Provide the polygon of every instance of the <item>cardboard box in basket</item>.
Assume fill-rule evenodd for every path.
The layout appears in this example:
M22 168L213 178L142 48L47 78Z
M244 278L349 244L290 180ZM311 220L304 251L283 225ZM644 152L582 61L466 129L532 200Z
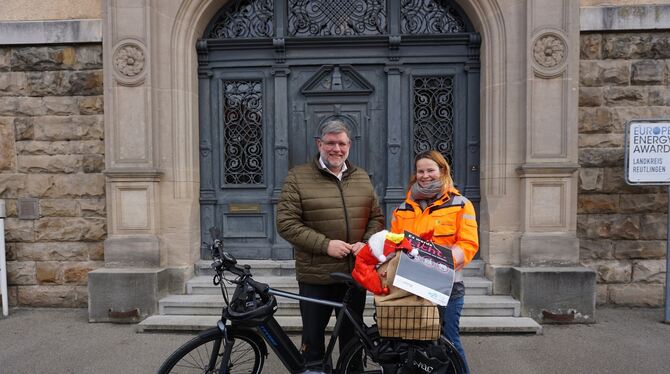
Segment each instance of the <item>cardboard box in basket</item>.
M400 257L400 250L377 269L384 287L388 287L389 295L374 295L379 332L382 337L394 337L412 340L435 340L439 338L441 325L437 306L431 302L397 287L393 286L393 282Z

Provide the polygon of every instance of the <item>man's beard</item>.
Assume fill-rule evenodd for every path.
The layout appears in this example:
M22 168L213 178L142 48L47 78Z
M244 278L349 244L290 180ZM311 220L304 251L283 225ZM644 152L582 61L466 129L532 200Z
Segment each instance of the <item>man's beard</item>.
M341 169L345 161L344 159L339 165L335 165L329 162L328 158L326 157L329 155L324 155L326 156L325 158L323 154L321 157L325 166L329 169Z

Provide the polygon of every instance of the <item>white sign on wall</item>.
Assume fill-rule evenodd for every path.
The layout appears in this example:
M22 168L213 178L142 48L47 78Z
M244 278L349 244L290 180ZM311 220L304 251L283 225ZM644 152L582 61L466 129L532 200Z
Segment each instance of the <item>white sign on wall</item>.
M635 120L626 123L626 147L625 166L626 182L629 184L670 184L670 120Z

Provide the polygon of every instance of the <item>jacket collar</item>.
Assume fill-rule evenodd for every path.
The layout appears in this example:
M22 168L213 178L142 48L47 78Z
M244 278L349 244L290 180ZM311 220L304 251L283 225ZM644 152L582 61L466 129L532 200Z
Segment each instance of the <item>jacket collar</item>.
M330 171L326 170L321 167L319 159L320 155L318 154L313 158L312 163L312 165L320 172L325 175L327 175L336 178ZM347 169L343 172L342 179L343 179L350 175L356 170L356 166L355 166L347 160L345 162Z

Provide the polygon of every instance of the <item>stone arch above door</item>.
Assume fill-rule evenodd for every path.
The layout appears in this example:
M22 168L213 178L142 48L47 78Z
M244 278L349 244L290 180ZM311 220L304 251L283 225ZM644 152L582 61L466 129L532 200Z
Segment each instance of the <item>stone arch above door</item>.
M168 188L162 206L178 201L180 205L193 212L187 220L173 216L168 221L181 228L176 233L182 243L190 243L188 254L184 254L183 245L169 245L167 253L168 262L175 265L187 263L198 257L198 249L200 226L197 217L198 205L197 188L199 179L197 135L198 121L197 105L198 87L196 74L197 56L193 47L211 19L227 2L223 0L186 0L173 2L179 5L162 12L170 22L164 23L161 31L156 34L162 45L169 46L169 52L163 60L162 67L168 80L168 95L161 97L161 106L170 109L166 114L166 121L160 122L171 135L164 145L172 150L167 157ZM505 147L506 122L505 106L507 91L503 84L506 73L506 47L508 38L499 0L456 0L482 36L481 58L482 62L481 126L482 132L482 199L492 192L505 194L505 175L509 172L504 168L506 154ZM482 219L486 221L486 212L482 211ZM486 164L495 166L486 168Z

